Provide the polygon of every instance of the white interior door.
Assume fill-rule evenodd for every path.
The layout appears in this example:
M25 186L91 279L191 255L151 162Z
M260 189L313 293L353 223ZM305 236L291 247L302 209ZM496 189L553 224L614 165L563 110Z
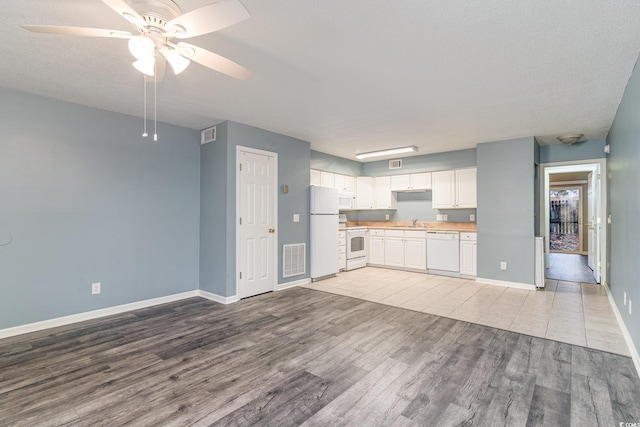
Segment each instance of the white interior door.
M238 277L238 297L243 298L275 290L277 278L276 258L277 238L276 230L277 218L276 212L277 182L277 154L239 147L237 153L239 162L238 169L238 227L239 232Z
M600 240L601 230L601 218L600 209L601 205L600 194L600 175L599 170L589 174L588 179L588 243L588 266L592 269L594 278L598 284L601 282L601 244Z
M588 174L588 193L587 197L588 209L587 217L588 225L587 247L588 259L588 265L591 270L595 270L596 265L595 254L595 201L593 184L594 182L592 172Z

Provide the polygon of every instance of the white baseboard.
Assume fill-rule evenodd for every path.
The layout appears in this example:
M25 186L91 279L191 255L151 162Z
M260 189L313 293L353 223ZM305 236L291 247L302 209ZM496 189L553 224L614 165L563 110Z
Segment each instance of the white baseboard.
M199 296L209 300L223 304L228 304L233 303L238 301L239 299L237 295L226 297L213 293L201 290L197 290L198 296Z
M311 283L311 279L309 278L305 278L305 279L279 284L276 285L276 291L278 291L286 289Z
M493 285L497 286L508 287L527 290L531 291L535 291L536 289L535 285L516 282L504 281L497 280L491 279L480 278L476 278L476 283Z
M199 296L198 291L195 290L182 293L135 302L91 311L61 317L8 328L0 330L0 339L23 334L84 321L126 312L139 309Z
M640 377L640 356L623 319L615 302L609 288L607 283L605 282L601 285L603 285L607 293L608 298L626 342L632 359L637 372Z

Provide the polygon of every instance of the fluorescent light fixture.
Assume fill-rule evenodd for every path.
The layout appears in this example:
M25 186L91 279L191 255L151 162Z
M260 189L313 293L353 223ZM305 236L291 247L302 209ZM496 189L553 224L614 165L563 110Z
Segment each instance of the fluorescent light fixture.
M356 154L356 159L364 159L374 157L392 155L413 152L417 152L418 148L415 146L409 146L407 147L396 148L370 152L366 153Z

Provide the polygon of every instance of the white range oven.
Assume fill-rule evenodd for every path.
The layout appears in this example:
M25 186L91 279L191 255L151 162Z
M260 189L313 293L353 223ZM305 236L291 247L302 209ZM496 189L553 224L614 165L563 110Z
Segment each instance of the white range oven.
M347 260L346 271L364 267L366 266L366 257L367 253L366 242L366 235L367 227L348 227L346 231L347 249L346 256Z

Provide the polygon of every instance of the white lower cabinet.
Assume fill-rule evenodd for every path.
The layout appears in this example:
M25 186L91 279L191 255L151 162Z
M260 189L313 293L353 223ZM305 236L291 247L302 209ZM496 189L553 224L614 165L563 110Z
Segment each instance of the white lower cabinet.
M338 255L338 271L346 270L346 231L339 231L338 238L339 236Z
M385 265L387 266L417 270L426 271L426 232L415 230L386 230L384 239L385 255Z
M393 267L405 267L405 252L404 231L388 230L385 233L384 248L385 246L385 265Z
M477 233L472 233L460 233L460 275L465 276L477 276Z
M426 249L426 237L411 237L405 236L405 268L420 270L427 270L426 262L427 258ZM413 231L405 232L406 233L413 233ZM421 234L425 232L417 232Z
M369 229L369 256L368 263L372 265L385 266L385 243L384 230L376 229Z

